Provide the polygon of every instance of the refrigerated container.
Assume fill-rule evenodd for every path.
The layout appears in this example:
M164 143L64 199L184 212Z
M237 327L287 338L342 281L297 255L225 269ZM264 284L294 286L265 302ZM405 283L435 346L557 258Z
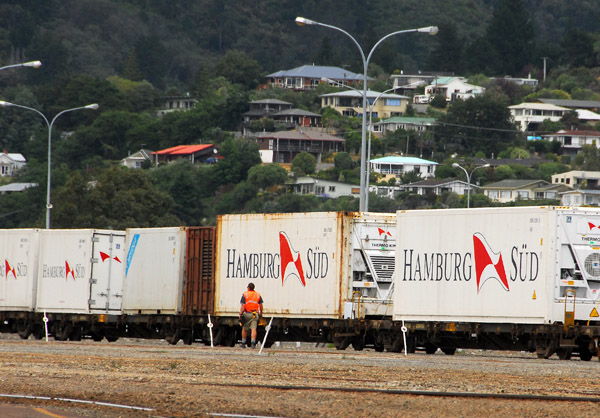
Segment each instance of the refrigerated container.
M104 313L117 314L121 313L124 271L123 266L125 254L125 231L85 229L57 229L55 230L40 230L39 235L40 246L36 306L36 312L77 313Z
M519 207L515 208L494 208L399 211L397 217L398 236L396 250L396 271L394 294L394 320L513 324L585 323L598 319L598 308L600 293L600 209L537 207Z
M0 311L33 311L35 307L35 300L37 281L37 273L39 234L38 229L7 229L0 232Z

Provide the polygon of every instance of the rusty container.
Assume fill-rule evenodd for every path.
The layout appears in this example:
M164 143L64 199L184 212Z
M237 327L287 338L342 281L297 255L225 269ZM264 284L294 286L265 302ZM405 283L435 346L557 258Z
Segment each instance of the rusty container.
M187 315L202 315L214 313L215 271L215 227L187 227L186 242L186 260L183 309L183 313Z

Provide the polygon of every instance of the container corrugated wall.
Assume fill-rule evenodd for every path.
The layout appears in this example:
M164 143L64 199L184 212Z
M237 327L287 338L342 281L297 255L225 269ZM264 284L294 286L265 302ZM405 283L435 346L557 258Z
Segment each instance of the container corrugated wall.
M31 311L35 308L35 293L37 281L38 248L39 244L39 231L35 229L9 229L11 230L0 230L0 269L3 273L0 277L0 311L20 310Z
M188 315L214 314L214 294L215 290L214 286L215 276L215 237L216 227L187 227L186 252L186 276L183 312Z

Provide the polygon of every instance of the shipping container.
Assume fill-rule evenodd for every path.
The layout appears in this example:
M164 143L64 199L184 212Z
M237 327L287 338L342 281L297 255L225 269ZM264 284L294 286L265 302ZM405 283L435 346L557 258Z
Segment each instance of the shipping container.
M215 235L216 227L188 227L186 230L186 257L185 280L184 306L183 310L185 315L197 315L214 314L214 292L215 270L215 252L216 240Z
M600 210L541 207L521 207L517 208L496 208L402 211L397 214L397 227L402 233L398 234L396 250L396 273L394 295L394 320L508 324L521 324L586 323L590 320L597 320L600 287Z
M39 231L35 229L9 229L0 231L0 311L33 311L35 307L35 296L37 281L37 272L39 237Z
M184 289L185 258L186 229L182 227L168 227L166 228L131 228L126 231L125 283L123 295L123 312L127 314L181 314Z
M119 231L84 229L74 229L72 230L41 230L39 234L40 246L36 306L36 311L41 312L70 313L106 313L121 314L123 283L123 265L125 253L125 232Z

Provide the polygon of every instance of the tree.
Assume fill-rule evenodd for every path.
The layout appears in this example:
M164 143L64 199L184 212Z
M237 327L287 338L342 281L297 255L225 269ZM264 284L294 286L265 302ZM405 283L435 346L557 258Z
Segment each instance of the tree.
M266 189L273 186L283 184L288 177L288 173L281 165L274 163L269 164L259 165L252 166L248 172L248 183L249 183L260 189Z
M124 229L132 227L151 227L180 225L181 221L175 216L170 213L173 203L170 196L153 185L147 173L141 170L131 170L115 167L103 171L94 176L89 177L78 171L72 173L64 186L59 189L53 202L55 207L53 211L53 226L59 228L85 228Z
M436 45L431 52L428 61L429 68L439 71L444 71L458 73L462 70L462 57L463 41L458 36L456 25L453 23L439 23L439 32L435 37Z
M302 151L293 158L292 165L292 169L296 174L300 175L313 174L316 168L316 158L312 155L306 151Z
M339 152L335 155L334 160L334 164L335 168L341 171L344 170L349 170L353 168L354 168L355 164L354 162L348 153L344 152Z
M224 56L217 61L216 69L217 75L223 76L233 84L238 84L247 89L254 89L262 82L262 70L258 62L254 59L248 56L245 52L236 50L231 50L226 52Z
M213 166L214 178L218 185L235 184L239 183L247 178L248 172L252 166L262 163L258 150L258 146L254 143L250 143L243 140L238 140L228 139L222 145L220 149L219 154L222 158Z

